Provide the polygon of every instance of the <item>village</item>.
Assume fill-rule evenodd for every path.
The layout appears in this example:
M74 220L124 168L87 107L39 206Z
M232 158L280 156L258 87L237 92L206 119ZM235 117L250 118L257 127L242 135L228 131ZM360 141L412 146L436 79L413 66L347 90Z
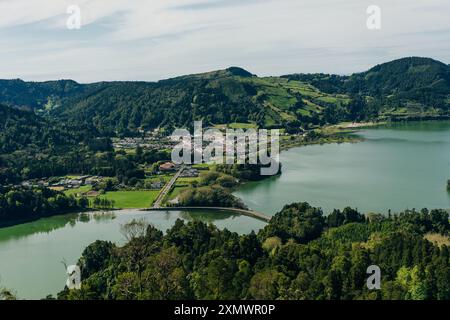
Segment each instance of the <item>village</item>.
M165 185L175 174L180 169L180 165L167 161L159 164L158 169L155 173L148 174L140 185L132 187L117 182L117 179L110 177L91 175L69 175L61 177L55 177L36 179L32 179L21 182L20 186L31 188L46 187L53 190L63 192L67 195L72 195L76 197L82 197L95 198L102 195L111 200L117 200L119 197L119 207L127 207L127 198L131 201L135 198L139 198L139 202L144 204L143 207L150 205L152 199L156 198ZM189 166L185 166L183 171L179 176L180 183L178 183L173 187L177 190L189 186L189 182L194 181L199 177L199 169ZM122 197L124 205L120 204Z
M21 182L20 185L24 187L47 187L54 190L63 191L67 189L75 189L84 186L95 186L105 180L111 178L108 177L88 175L76 176L77 175L69 176L71 175L63 177L56 177L36 179L32 179ZM156 174L148 178L155 178L159 176L167 175L176 172L181 166L169 161L159 165L159 169ZM199 173L197 168L187 167L179 177L190 178L198 177ZM150 189L161 189L163 186L162 180L158 180L148 185Z
M126 181L110 176L79 174L74 173L62 176L54 176L35 179L28 179L19 183L21 187L34 188L45 187L77 198L86 197L92 200L105 199L113 202L115 208L143 208L152 206L163 190L168 186L170 181L182 167L170 160L161 160L152 163L140 164L139 168L143 173L142 177L135 178L131 181ZM138 150L153 150L168 151L173 150L179 141L156 129L152 131L140 131L140 136L132 137L113 138L112 145L117 154L128 155L135 155ZM201 170L210 170L211 165L204 163L197 163L189 164L184 161L183 170L178 175L175 183L170 184L169 191L164 192L163 201L174 204L181 192L198 184ZM245 142L238 140L236 146L237 150L246 148ZM199 151L212 142L202 141ZM224 149L227 153L232 153L227 144ZM216 127L222 132L227 128ZM187 149L193 146L182 145Z
M167 149L171 149L175 143L170 139L170 137L165 135L157 129L150 131L145 131L141 129L139 131L142 136L136 137L113 138L113 145L114 149L119 150L134 149L139 146L144 149L160 149L158 150Z

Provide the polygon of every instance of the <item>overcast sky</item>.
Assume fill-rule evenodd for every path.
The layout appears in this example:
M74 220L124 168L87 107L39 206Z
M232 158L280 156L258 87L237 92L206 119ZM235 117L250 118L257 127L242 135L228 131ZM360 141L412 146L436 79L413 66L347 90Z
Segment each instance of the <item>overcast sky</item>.
M240 66L260 76L305 72L320 72L346 74L363 71L376 64L406 56L425 56L450 63L450 0L195 0L0 0L0 78L20 78L27 80L72 79L83 83L106 80L157 80L180 75L221 69L231 66ZM381 30L369 30L366 26L368 5L378 5L382 11ZM69 5L78 5L81 10L81 30L69 30L66 25L69 15L66 11Z

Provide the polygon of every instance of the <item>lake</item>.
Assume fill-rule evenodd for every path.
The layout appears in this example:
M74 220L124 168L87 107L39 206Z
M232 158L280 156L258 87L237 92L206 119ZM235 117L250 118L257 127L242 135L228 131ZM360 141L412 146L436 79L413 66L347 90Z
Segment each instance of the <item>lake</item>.
M450 208L450 194L446 189L447 181L450 177L450 121L398 124L361 130L357 133L365 140L359 143L316 145L294 148L282 153L283 175L244 185L235 194L243 199L250 208L271 215L280 210L284 204L299 201L305 201L323 208L326 214L334 208L355 207L364 213L373 211L386 213L389 208L396 212L408 208ZM102 215L94 213L57 216L7 228L0 229L0 285L15 290L20 298L42 298L49 294L54 294L63 289L66 277L63 261L70 265L76 263L84 248L97 239L113 241L120 245L125 242L119 228L130 220L142 218L162 230L170 228L177 218L188 220L196 218L239 233L245 233L262 228L266 223L249 217L220 212L146 212L135 210L122 210Z
M0 229L0 286L15 290L19 298L34 299L44 298L49 294L55 295L64 288L66 277L63 261L69 264L76 264L85 247L98 239L112 241L120 245L126 241L120 231L120 227L133 219L143 219L161 230L165 231L172 226L178 218L186 221L196 219L213 223L220 229L226 228L239 233L249 233L253 230L257 231L264 226L264 222L245 216L222 212L214 212L202 211L198 212L160 211L147 212L136 210L122 210L102 214L98 212L92 213L74 214L45 218L32 222Z
M359 143L316 145L294 148L282 153L280 157L282 164L282 175L242 186L236 194L252 209L271 215L277 212L287 203L306 201L315 206L322 207L326 214L337 208L341 209L347 206L358 208L361 212L376 212L387 213L390 208L394 213L409 208L450 208L450 195L446 188L448 179L450 179L450 121L440 121L436 122L418 122L388 125L361 130L357 133L365 140Z

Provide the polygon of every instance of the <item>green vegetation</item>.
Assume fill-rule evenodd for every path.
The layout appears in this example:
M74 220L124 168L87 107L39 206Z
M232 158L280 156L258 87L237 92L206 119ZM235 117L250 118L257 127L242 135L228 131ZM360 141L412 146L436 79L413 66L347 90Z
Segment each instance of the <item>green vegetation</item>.
M194 206L217 207L246 208L242 201L230 193L227 189L217 186L207 186L189 189L182 192L179 197L179 206Z
M320 91L337 97L342 94L350 96L352 101L348 105L347 110L351 119L361 120L378 118L395 120L436 118L444 115L448 117L449 108L448 97L450 90L450 67L443 63L427 58L412 57L397 60L376 66L366 72L354 74L350 76L342 76L322 74L302 74L283 76L289 80L309 83ZM341 117L345 114L335 114L334 110L329 110L335 118ZM333 102L332 99L322 97L317 99L326 102ZM303 94L307 94L304 90Z
M203 120L204 125L228 124L231 128L270 127L285 129L286 133L293 135L294 142L290 144L340 142L347 140L343 135L330 135L319 130L305 141L297 135L345 121L432 119L449 116L450 100L450 66L434 60L423 58L404 58L377 66L365 72L347 76L316 74L296 74L279 77L259 78L240 68L234 68L202 74L179 77L154 83L146 82L104 82L93 84L79 84L72 81L53 81L42 83L7 80L0 81L0 122L0 184L8 184L27 179L65 175L71 173L117 177L121 183L132 185L144 177L143 166L171 158L168 150L113 150L111 138L142 135L142 130L160 128L162 132L170 133L174 127L192 128L194 120Z
M106 192L105 195L100 196L100 198L106 198L106 199L114 202L114 207L123 209L136 208L146 208L150 207L159 194L159 190L153 190L149 191L143 190L139 190L137 191L116 191Z
M217 124L213 126L219 129L228 129L226 128L235 129L245 129L256 128L256 124L252 123L232 123L228 124Z
M284 207L259 234L239 235L196 220L186 223L180 220L165 234L142 221L134 221L123 227L122 232L129 241L124 247L117 247L109 242L97 241L86 248L79 261L84 279L80 290L64 290L57 295L59 299L230 299L356 300L395 300L450 299L450 258L448 245L441 243L439 247L426 239L430 233L448 236L450 229L448 212L441 210L406 211L398 215L386 217L375 214L365 216L353 209L335 210L329 217L324 217L321 210L304 203L295 203ZM369 290L366 285L367 269L371 265L378 265L382 272L381 290Z
M69 189L64 191L64 194L68 196L72 196L70 195L76 196L80 194L82 194L91 190L92 188L91 186L87 185L72 189Z
M147 82L105 82L94 84L79 84L69 81L31 83L15 80L0 82L1 97L0 102L10 106L25 106L33 110L37 110L53 119L73 124L99 136L124 136L137 135L140 129L149 130L160 127L170 132L174 127L192 127L194 120L203 120L206 125L226 124L230 127L241 128L256 127L284 127L291 122L300 121L302 126L332 124L342 121L359 121L380 118L430 117L448 115L450 87L450 66L428 58L404 58L377 66L365 72L347 76L319 74L296 74L279 77L259 78L240 68L233 68L202 74L179 77L154 83ZM51 96L52 107L45 110L44 105L48 103Z
M169 196L169 200L178 196L179 205L186 206L202 206L223 207L246 208L242 201L236 197L231 193L234 188L244 181L261 179L260 172L260 166L256 165L215 165L213 169L202 173L196 178L186 178L177 182L176 187Z
M88 201L85 197L76 199L72 196L67 196L63 193L45 188L38 188L10 187L0 187L0 226L4 226L37 219L43 217L59 214L83 210L88 207Z
M263 180L269 176L262 176L260 173L262 167L268 167L268 165L254 164L256 165L246 164L220 165L216 165L216 170L238 179L241 181L254 181ZM278 174L282 173L281 172L281 164L280 163Z
M182 187L176 186L174 187L173 187L171 191L167 194L166 201L169 200L173 200L179 196L184 190L187 190L187 187L185 186Z
M427 58L405 58L377 66L365 72L347 76L319 74L300 74L259 78L240 68L234 68L155 82L104 82L93 84L79 84L73 81L28 82L0 79L0 225L7 225L51 215L93 208L145 208L152 204L160 191L143 190L156 181L169 179L170 175L157 175L159 162L170 159L170 149L154 147L144 150L140 147L123 150L113 148L112 139L142 135L143 131L157 129L169 134L175 127L192 128L193 120L203 120L205 125L226 128L280 128L286 135L282 137L284 148L300 144L354 141L349 131L334 125L344 122L431 119L450 116L450 66ZM88 247L80 260L85 280L80 291L63 291L59 298L76 299L412 299L450 299L449 258L449 213L438 210L408 211L388 218L375 214L364 216L352 209L336 210L325 218L320 208L314 208L305 203L286 205L261 232L242 236L195 221L186 224L180 221L166 234L137 221L123 228L130 242L121 249L101 240ZM179 198L179 204L185 206L206 206L245 207L230 191L240 182L261 179L259 165L202 165L193 166L206 171L198 178L181 178L165 200ZM92 188L102 195L92 199L74 196L90 190L90 186L60 192L44 188L14 187L23 180L65 176L70 173L102 176L101 181ZM372 264L378 264L383 270L382 291L368 291L365 285L366 267ZM13 297L8 291L0 288L0 297Z
M72 173L116 177L121 183L134 185L138 179L142 179L146 176L140 165L149 165L162 160L170 159L170 152L152 149L136 151L133 155L122 151L114 152L110 137L100 137L98 132L92 131L86 126L81 124L75 125L69 125L48 117L43 117L30 112L16 109L0 105L0 184L14 184L23 180L47 177L64 176Z

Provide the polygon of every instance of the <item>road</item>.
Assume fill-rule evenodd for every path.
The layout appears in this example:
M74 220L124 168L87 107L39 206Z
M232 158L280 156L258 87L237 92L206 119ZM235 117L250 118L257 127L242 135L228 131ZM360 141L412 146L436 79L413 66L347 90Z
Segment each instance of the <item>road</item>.
M154 207L149 209L145 209L143 210L150 211L154 210L161 211L171 211L194 210L204 210L213 211L211 210L219 211L223 211L234 212L251 217L268 222L270 221L271 217L259 212L237 208L223 207Z
M259 212L237 208L219 207L162 207L161 204L165 197L169 193L176 181L179 177L185 168L184 164L162 189L157 198L154 202L152 208L143 210L167 210L165 211L172 210L170 211L179 210L206 210L229 211L234 212L255 218L266 222L270 221L271 217Z
M158 209L156 208L161 208L161 204L165 197L171 189L174 184L181 174L185 168L185 167L183 164L180 169L177 172L169 181L163 188L159 194L156 200L154 201L153 208Z

